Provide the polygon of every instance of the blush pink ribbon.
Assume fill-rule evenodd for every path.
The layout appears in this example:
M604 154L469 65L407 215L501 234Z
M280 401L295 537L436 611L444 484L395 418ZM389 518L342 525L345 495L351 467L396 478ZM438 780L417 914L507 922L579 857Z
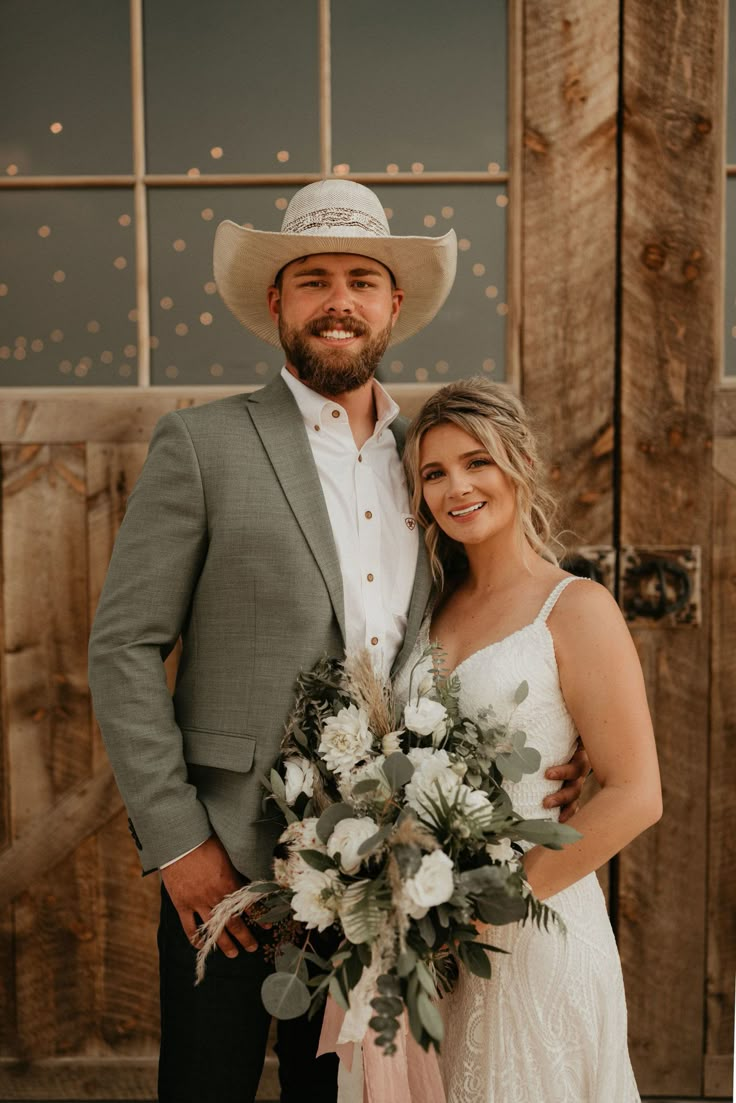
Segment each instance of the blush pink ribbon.
M363 1075L363 1103L446 1103L436 1050L425 1051L409 1033L405 1016L395 1039L397 1050L393 1056L385 1056L379 1047L373 1044L374 1032L369 1029L362 1047ZM356 1042L339 1044L338 1039L345 1013L332 998L328 996L317 1055L334 1051L349 1071L352 1067Z

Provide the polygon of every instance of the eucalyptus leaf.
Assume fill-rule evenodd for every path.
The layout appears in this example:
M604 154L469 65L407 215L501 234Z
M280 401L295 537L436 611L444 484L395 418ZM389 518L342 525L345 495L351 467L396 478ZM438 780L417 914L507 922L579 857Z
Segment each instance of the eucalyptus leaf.
M429 996L433 997L436 995L436 991L433 979L427 968L421 960L417 960L414 974L419 984Z
M272 768L269 776L273 793L282 800L286 801L286 794L285 783L276 769Z
M382 765L382 770L393 790L397 791L410 780L414 772L414 767L408 757L402 751L397 751L388 756L384 761Z
M318 871L323 872L337 868L334 860L328 855L320 851L312 849L305 849L297 851L304 862L312 868Z
M417 1000L417 1008L420 1020L423 1026L432 1039L439 1044L443 1040L444 1034L444 1025L439 1010L429 997L426 992L422 990L418 993Z
M485 951L476 942L463 942L459 948L459 955L470 972L479 977L486 979L491 978L491 964Z
M510 874L506 866L486 865L476 869L468 870L460 874L458 880L463 891L474 896L481 895L490 889L502 888Z
M282 1020L297 1018L306 1012L310 1004L310 995L306 984L298 977L292 973L274 972L265 979L261 988L261 995L263 1004L267 1012L275 1018Z
M406 880L414 876L420 868L422 859L422 853L420 847L414 844L398 844L393 847L393 855L397 862L402 878Z
M398 1024L394 1017L379 1015L371 1018L369 1022L369 1027L377 1033L390 1033L392 1038L398 1028Z
M354 816L354 809L348 803L340 802L329 806L322 814L319 819L316 826L316 831L318 836L323 843L327 842L335 827L341 820Z
M504 890L490 892L476 898L476 907L478 918L484 923L500 926L523 919L526 914L526 901L522 898L508 895Z
M391 833L393 828L391 824L380 828L380 829L361 844L357 851L358 856L364 857L371 853L378 848Z
M408 977L413 971L417 961L417 955L413 950L408 947L399 954L396 965L397 972L400 977Z
M399 1016L403 1010L403 1003L401 999L397 997L383 996L376 996L371 1001L371 1006L379 1015L395 1017Z
M428 914L416 921L421 936L429 949L433 948L436 938L436 934L434 926L431 921Z
M551 819L539 819L523 820L516 823L512 828L505 831L506 836L513 840L524 840L553 849L560 849L582 837L580 833L570 826Z
M401 985L398 977L392 974L381 974L377 979L376 985L381 995L393 997L399 997L401 994Z
M274 963L277 972L292 973L299 977L306 984L308 980L308 972L303 952L294 943L287 943L280 946L275 956Z
M515 739L515 744L509 752L503 752L498 754L495 761L496 766L506 779L513 782L519 782L524 774L534 773L539 769L541 758L539 751L534 748L518 744ZM515 733L517 736L524 733Z
M518 687L515 694L514 699L515 704L519 705L527 698L529 691L528 683L524 680Z
M355 797L369 794L370 793L375 792L379 785L378 779L366 778L356 783L352 789L352 796Z
M337 975L334 974L330 977L328 987L329 993L335 1001L343 1010L347 1012L349 1008L348 1000L344 994L339 982Z

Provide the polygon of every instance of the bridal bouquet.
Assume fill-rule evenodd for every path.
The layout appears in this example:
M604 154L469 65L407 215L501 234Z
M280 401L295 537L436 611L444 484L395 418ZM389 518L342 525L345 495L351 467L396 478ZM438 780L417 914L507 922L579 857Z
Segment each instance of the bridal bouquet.
M345 1012L339 1042L362 1041L370 1027L385 1055L395 1053L395 1037L405 1010L412 1035L424 1049L439 1048L444 1030L435 999L453 986L459 968L490 978L492 945L479 940L479 925L529 920L545 928L559 917L531 894L521 869L521 840L557 849L580 836L571 828L546 819L524 820L516 813L501 783L538 770L540 758L511 716L501 722L489 708L473 720L460 714L458 676L443 680L437 671L412 684L431 647L413 670L406 707L398 714L390 685L380 680L366 651L340 662L325 659L298 680L296 704L283 741L280 758L265 780L267 802L276 804L288 823L275 850L272 881L254 882L223 900L205 927L197 978L204 976L205 959L230 918L237 914L273 931L275 971L262 985L263 1004L275 1018L291 1018L317 1009L329 994ZM316 944L314 932L334 931L333 953ZM516 707L528 695L525 681L516 690Z

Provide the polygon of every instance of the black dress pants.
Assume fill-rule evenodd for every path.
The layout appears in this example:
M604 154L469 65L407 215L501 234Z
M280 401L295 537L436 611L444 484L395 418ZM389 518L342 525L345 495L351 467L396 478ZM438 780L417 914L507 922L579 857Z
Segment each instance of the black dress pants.
M159 1067L159 1103L253 1103L264 1063L270 1017L261 1004L260 985L272 968L259 950L251 953L241 950L236 958L230 959L216 949L208 959L205 981L194 987L195 952L184 932L178 915L162 885L162 903L158 937L160 968L161 1024L161 1047ZM336 1103L338 1058L333 1053L315 1058L323 1018L320 1013L310 1021L305 1017L279 1022L277 1047L282 1103Z

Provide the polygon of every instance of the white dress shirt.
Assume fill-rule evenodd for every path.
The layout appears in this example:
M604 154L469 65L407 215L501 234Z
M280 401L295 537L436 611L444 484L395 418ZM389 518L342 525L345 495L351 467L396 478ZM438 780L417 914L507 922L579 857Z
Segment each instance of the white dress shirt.
M366 647L375 654L378 666L387 677L403 641L415 574L419 533L411 512L404 472L390 425L399 414L399 407L377 381L372 382L377 420L372 436L358 450L344 407L310 389L284 367L281 373L302 414L329 515L343 581L347 653Z

